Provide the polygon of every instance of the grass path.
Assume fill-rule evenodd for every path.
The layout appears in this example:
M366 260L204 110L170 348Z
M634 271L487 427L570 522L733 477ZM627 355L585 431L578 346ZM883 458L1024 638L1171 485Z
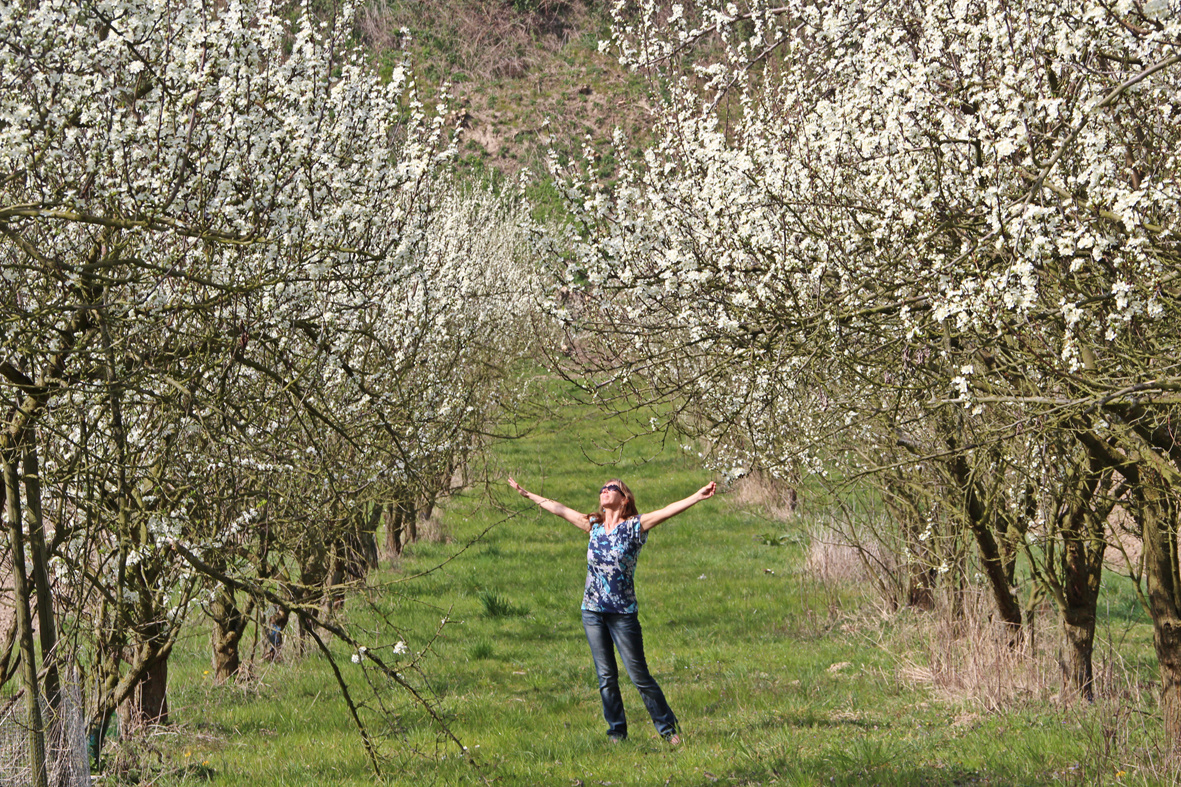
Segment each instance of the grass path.
M387 766L389 783L539 785L890 784L907 785L1125 783L1117 753L1102 753L1108 715L1056 711L1043 705L992 715L939 704L919 688L899 680L895 656L879 644L891 623L856 620L856 597L838 598L805 575L802 546L767 546L759 535L777 526L719 496L652 531L636 575L649 664L683 725L685 744L674 751L658 738L633 687L623 682L631 736L623 745L608 744L590 659L578 614L585 569L585 535L559 519L538 510L501 484L493 506L481 489L449 502L441 515L450 542L420 542L392 569L383 570L376 583L393 582L439 563L492 523L498 523L468 551L435 573L379 591L374 598L398 620L399 632L374 633L376 645L404 636L412 650L422 649L445 615L447 621L423 663L432 690L477 764L474 768L442 741L425 715L405 705L392 729L374 731L400 741L400 755ZM203 671L205 637L195 634L174 666L174 706L180 732L166 747L184 764L176 781L234 785L370 784L374 779L322 658L271 666L249 688L211 687ZM650 437L619 444L626 428L574 410L499 450L500 463L529 489L589 511L604 479L621 475L635 491L642 511L685 496L709 480L693 456Z

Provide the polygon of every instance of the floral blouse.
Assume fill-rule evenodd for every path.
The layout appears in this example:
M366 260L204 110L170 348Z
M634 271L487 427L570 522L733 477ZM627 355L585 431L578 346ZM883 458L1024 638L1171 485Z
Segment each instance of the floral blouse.
M641 527L639 514L619 523L609 534L601 522L594 523L590 532L587 555L588 567L582 610L612 613L636 613L638 609L634 583L634 574L640 550L648 538Z

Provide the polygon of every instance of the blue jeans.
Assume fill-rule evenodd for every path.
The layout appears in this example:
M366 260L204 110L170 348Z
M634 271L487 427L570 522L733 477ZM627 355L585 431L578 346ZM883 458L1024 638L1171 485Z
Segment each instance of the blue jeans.
M649 672L644 655L642 634L637 614L611 613L582 610L582 620L595 665L609 736L623 738L627 737L627 724L619 686L615 650L619 653L629 676L638 690L659 734L665 738L677 732L678 723L659 686Z

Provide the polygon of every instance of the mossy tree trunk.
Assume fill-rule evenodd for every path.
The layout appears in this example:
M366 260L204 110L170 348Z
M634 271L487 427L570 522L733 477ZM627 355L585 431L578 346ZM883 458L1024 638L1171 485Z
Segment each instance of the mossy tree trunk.
M386 521L386 553L391 556L400 555L405 545L414 542L417 538L417 514L415 506L412 500L408 498L400 498L386 505L385 515Z
M1140 529L1142 548L1143 599L1151 615L1161 683L1161 709L1166 737L1173 756L1181 755L1181 565L1178 552L1178 516L1181 509L1177 496L1181 488L1181 453L1170 420L1158 418L1138 407L1119 407L1112 410L1113 417L1109 434L1102 437L1081 430L1078 436L1096 459L1123 477L1129 489L1132 513Z
M221 684L237 676L241 665L240 644L253 610L253 600L248 600L245 609L239 607L233 590L219 584L208 609L208 613L213 622L212 641L212 667L215 684Z
M1154 627L1154 645L1158 659L1161 683L1161 707L1165 731L1174 754L1181 753L1181 597L1181 579L1178 575L1177 506L1165 481L1158 473L1141 468L1138 495L1143 544L1143 564L1147 598Z

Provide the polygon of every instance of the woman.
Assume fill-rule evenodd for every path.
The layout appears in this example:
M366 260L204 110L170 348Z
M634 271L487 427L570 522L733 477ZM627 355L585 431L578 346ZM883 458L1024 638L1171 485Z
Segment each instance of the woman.
M699 502L713 496L717 486L713 481L690 496L651 513L639 515L632 491L619 479L608 481L600 491L599 510L589 515L578 512L562 504L529 492L509 477L510 486L545 510L559 516L589 534L588 569L582 608L583 623L597 673L609 740L618 741L627 738L627 725L618 682L618 671L614 651L618 650L629 676L639 692L658 732L673 746L680 744L677 720L658 685L649 672L644 655L634 584L634 573L639 552L646 540L648 531Z

